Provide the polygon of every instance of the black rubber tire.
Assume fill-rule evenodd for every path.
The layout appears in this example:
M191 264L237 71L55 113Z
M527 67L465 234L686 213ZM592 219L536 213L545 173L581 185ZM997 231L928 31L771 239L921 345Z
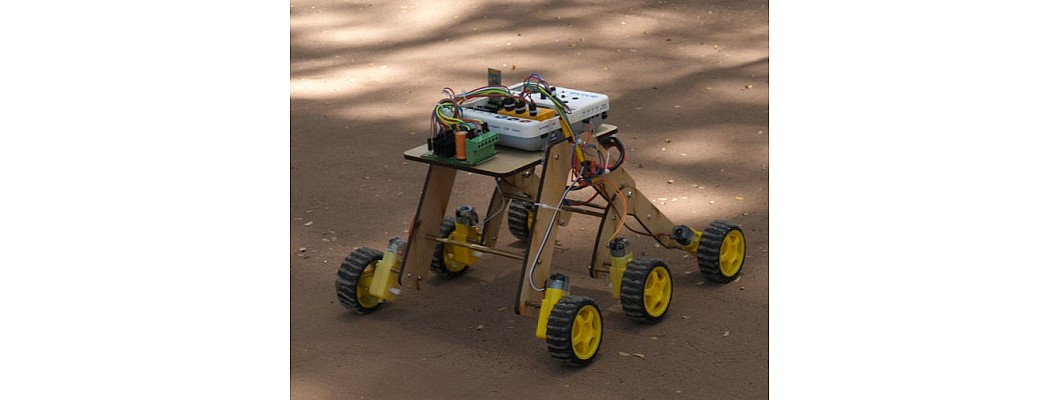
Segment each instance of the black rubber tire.
M527 241L530 237L530 232L529 219L533 212L533 203L520 200L511 200L507 213L508 227L509 231L514 237L520 241Z
M663 319L667 314L672 303L673 289L673 278L667 266L663 261L653 258L639 258L628 264L622 279L620 295L620 301L626 315L644 322L655 323ZM667 284L670 286L665 308L659 316L653 316L646 310L645 299L645 287L649 274L658 268L664 269L667 277Z
M367 268L382 259L383 251L367 248L360 248L348 255L339 268L335 283L338 299L343 306L356 313L364 315L376 311L383 302L381 298L375 305L364 305L358 299L358 288L357 284L365 270Z
M593 362L602 345L603 329L602 315L596 302L589 297L579 296L566 296L559 300L550 313L547 324L546 339L548 350L551 356L570 366L581 367L587 366ZM572 331L575 318L583 307L592 307L596 309L597 315L601 317L601 333L595 351L586 359L579 358L574 352L573 345Z
M746 254L746 238L744 241L744 254L740 261L740 268L731 276L726 276L721 272L720 257L722 243L726 235L735 230L743 234L743 232L738 225L724 221L713 221L703 232L697 252L697 258L700 270L709 280L720 283L731 283L742 271Z
M448 268L445 263L445 245L439 242L436 246L430 267L431 271L445 278L454 278L463 275L470 267L466 267L458 271L454 271ZM439 234L439 237L448 238L455 229L456 223L454 217L448 216L444 218Z

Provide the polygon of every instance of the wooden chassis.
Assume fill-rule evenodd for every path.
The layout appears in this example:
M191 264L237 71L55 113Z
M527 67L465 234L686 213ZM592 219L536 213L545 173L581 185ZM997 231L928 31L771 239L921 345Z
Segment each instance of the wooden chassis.
M602 212L591 207L567 207L559 204L569 181L573 145L561 139L555 140L544 152L528 152L500 147L494 159L477 166L454 165L421 157L426 153L426 144L405 152L405 159L430 164L423 190L409 235L407 251L400 268L399 282L402 287L420 289L420 283L428 274L435 244L439 242L461 245L436 236L447 210L457 169L498 179L500 193L494 189L486 215L497 215L484 224L481 242L466 246L477 250L517 259L517 254L494 249L506 205L505 199L521 198L534 203L534 217L530 232L529 244L522 255L523 265L514 308L518 315L536 316L528 307L540 307L546 280L549 276L555 241L546 239L546 233L565 224L573 212L601 218L588 271L591 277L598 277L608 259L607 242L619 224L622 202L617 196L623 196L626 201L626 214L633 217L645 231L666 248L679 249L679 245L669 236L674 226L637 188L634 180L621 166L605 176L614 186L598 183L592 187L609 202ZM599 146L600 139L617 133L617 127L604 124L591 140ZM534 174L534 167L542 164L541 177Z

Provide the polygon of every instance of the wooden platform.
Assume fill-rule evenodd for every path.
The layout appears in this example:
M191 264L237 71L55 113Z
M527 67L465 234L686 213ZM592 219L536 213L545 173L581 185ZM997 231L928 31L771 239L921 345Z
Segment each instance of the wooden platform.
M475 166L470 166L443 162L423 157L428 151L425 144L404 152L404 158L408 160L446 167L499 178L505 177L533 167L541 163L544 155L544 151L528 151L501 146L497 146L497 154L492 159ZM617 127L606 124L601 124L600 129L594 133L596 137L611 135L617 132Z

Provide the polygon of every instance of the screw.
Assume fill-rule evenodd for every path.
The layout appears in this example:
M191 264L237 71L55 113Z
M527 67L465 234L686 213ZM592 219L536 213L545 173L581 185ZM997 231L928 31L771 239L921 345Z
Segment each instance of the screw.
M633 191L629 191L628 193L627 191L627 197L631 198L633 193L631 192Z

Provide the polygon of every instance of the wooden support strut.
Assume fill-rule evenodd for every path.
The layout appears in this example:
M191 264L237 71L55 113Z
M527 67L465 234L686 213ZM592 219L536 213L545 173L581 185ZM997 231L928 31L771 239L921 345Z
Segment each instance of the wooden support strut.
M456 170L445 166L431 165L428 171L418 209L409 232L408 241L408 248L402 262L399 278L399 284L404 287L411 287L418 288L418 281L427 276L435 247L432 241L426 239L426 234L436 234L442 222L447 209L455 178Z
M622 200L617 197L622 196L626 203L626 214L632 216L659 244L668 249L681 248L681 246L669 236L675 225L651 203L649 199L636 189L635 181L621 166L603 177L615 185L600 183L593 185L601 195L610 203L605 212L606 216L602 219L598 232L592 260L589 271L590 276L596 278L609 258L608 241L618 227L618 223L622 218Z
M524 257L520 254L506 251L472 243L468 243L452 240L429 234L426 235L426 239L445 244L449 244L455 246L465 247L474 250L497 255L520 260Z
M536 200L535 215L530 231L531 238L525 253L521 282L514 307L517 314L528 315L526 308L528 301L540 299L542 295L533 287L535 286L543 290L546 280L549 275L555 242L550 238L546 238L546 233L551 231L558 220L559 205L568 182L571 163L571 143L562 141L550 146L545 153L545 160ZM541 207L541 203L549 207Z

